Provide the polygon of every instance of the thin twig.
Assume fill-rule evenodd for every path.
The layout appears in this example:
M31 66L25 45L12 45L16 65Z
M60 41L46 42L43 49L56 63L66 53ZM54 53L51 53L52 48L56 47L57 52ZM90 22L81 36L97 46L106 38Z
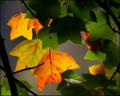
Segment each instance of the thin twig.
M39 17L35 14L34 13L28 6L24 0L21 0L21 1L24 5L34 17L39 19Z
M6 50L6 48L4 42L4 38L3 40L2 35L0 31L0 56L3 64L4 70L6 74L9 85L11 94L13 96L18 96L17 88L14 80L14 76L12 74L11 66L10 65L8 57Z
M24 71L33 69L38 67L44 64L39 64L39 65L32 67L27 68L19 70L20 71L13 72L13 74L16 74Z
M101 7L112 17L118 28L120 31L120 23L117 18L114 14L110 8L107 8L109 7L105 4L107 3L101 2L101 0L96 0L96 1L100 6Z
M19 86L19 84L22 85L20 87L23 86L23 88L24 88L28 91L35 96L39 96L38 95L25 86L23 83L18 80L19 79L14 78L14 80L17 82L15 83L20 83L17 85Z
M40 64L36 66L23 69L20 70L12 73L13 75L21 72L33 69L38 67L44 64ZM7 75L3 76L6 77L6 76Z

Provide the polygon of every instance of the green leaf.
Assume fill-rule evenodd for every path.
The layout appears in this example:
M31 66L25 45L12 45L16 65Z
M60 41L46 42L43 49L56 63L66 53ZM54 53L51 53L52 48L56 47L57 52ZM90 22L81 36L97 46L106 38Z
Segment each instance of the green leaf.
M34 18L34 16L30 13L32 12L28 12L25 17L26 18Z
M73 12L76 16L77 17L80 19L87 21L90 20L96 21L95 16L96 15L92 15L94 14L90 12L92 12L92 8L93 10L96 6L96 4L94 0L88 0L90 1L86 0L70 0L69 3L69 7Z
M50 32L56 32L58 37L58 43L60 44L66 42L68 40L70 40L74 42L75 43L76 43L80 44L81 42L81 38L80 31L84 30L85 28L84 29L84 25L83 21L81 21L78 19L74 17L68 16L67 16L63 18L59 18L55 20L53 25L52 26L52 31Z
M58 91L63 95L90 95L90 92L84 88L84 87L79 84L70 84L63 80L59 85L58 84L57 91Z
M119 60L120 54L120 47L118 46L114 43L110 41L105 41L104 48L103 47L103 52L106 53L106 58L104 62L105 65L109 67L112 66L118 66L119 62L120 64L120 58Z
M40 21L43 21L48 19L49 18L56 18L60 16L61 14L61 9L60 2L57 1L59 0L46 0L48 1L44 0L28 0L26 1L30 8L34 10L40 18Z
M115 34L107 24L106 21L104 13L105 14L103 11L98 11L97 13L96 11L97 22L92 22L92 21L87 23L86 26L88 32L89 32L91 40L94 40L92 41L100 39L106 40L109 40L114 41L115 39Z
M27 67L33 67L38 65L42 57L48 50L47 48L45 49L42 48L42 41L38 39L34 39L36 40L24 40L21 42L15 47L10 51L10 55L15 56L19 58L17 62L16 69L14 70L18 70L25 69Z
M71 70L68 70L63 73L62 74L62 78L74 79L79 80L80 78L80 76L78 74Z
M104 75L98 75L94 76L89 74L83 74L83 77L85 80L82 84L85 88L89 90L93 90L98 87L98 88L101 87L105 86L107 84L108 80Z
M47 48L48 47L52 48L56 50L58 49L58 44L57 33L50 33L51 29L52 28L46 28L46 27L42 29L35 37L35 39L39 39L42 40L43 44L43 48Z
M2 81L1 86L2 84L1 91L1 96L11 95L8 82L7 79L2 79ZM18 93L20 96L23 95L29 96L29 94L27 90L20 85L19 87L17 84L17 89ZM30 89L31 88L33 87L28 83L28 82L24 80L20 80L20 82L22 82L26 87Z
M80 85L81 81L80 80L80 76L73 71L71 70L67 70L69 71L64 71L66 72L62 73L62 77L63 79L61 83L57 86L57 90L63 95L88 95L89 94L88 90L87 90L82 86Z
M90 50L89 49L85 55L84 59L87 60L95 60L104 61L106 58L106 54L100 51L94 52Z
M61 8L61 15L58 17L63 17L67 16L67 5L65 5L66 1L64 0L59 0Z

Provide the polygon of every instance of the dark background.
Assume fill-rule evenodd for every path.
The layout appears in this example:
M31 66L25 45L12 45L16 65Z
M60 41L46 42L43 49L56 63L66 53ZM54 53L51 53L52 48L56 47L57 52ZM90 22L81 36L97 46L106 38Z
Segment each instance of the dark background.
M22 2L18 2L13 0L8 0L8 1L1 5L0 6L1 10L0 11L0 20L1 24L0 28L0 32L2 32L3 39L4 37L5 39L5 43L7 52L9 53L10 50L17 44L23 40L25 40L25 38L21 37L11 41L9 39L10 28L7 25L8 20L14 15L17 13L22 12L28 12L25 7L20 3ZM60 45L59 50L62 51L66 52L70 54L72 55L70 56L73 56L77 63L80 64L81 68L76 70L80 75L81 77L81 73L89 72L88 71L88 66L92 65L90 64L96 64L101 62L93 61L95 62L85 60L83 59L85 54L87 50L87 48L83 45L79 45L75 44L70 41L68 41L64 43L65 44ZM25 71L25 72L18 73L16 76L16 78L23 79L21 80L26 80L33 86L33 90L41 95L52 95L59 94L56 90L56 86L58 85L54 84L50 84L45 87L43 91L44 92L39 92L37 88L37 86L35 80L35 79L29 71ZM12 70L14 71L15 65L16 65L17 57L15 57L9 56L9 60L11 65ZM4 73L2 71L1 74L0 79L3 78ZM1 63L0 65L2 65L1 61L0 63Z

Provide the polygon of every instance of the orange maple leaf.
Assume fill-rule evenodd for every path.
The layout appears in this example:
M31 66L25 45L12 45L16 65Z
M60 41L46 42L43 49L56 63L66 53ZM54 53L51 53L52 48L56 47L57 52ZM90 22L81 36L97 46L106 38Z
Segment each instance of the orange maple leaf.
M33 39L32 38L32 29L35 29L35 32L38 33L40 29L42 29L43 26L41 25L37 19L33 19L25 18L26 14L27 13L19 13L15 15L8 21L7 25L11 27L10 38L10 40L12 40L21 36L22 36L28 39L29 40Z
M71 56L66 53L62 52L57 52L48 50L50 51L46 53L41 60L40 64L42 64L41 66L37 67L33 73L36 76L39 90L42 91L42 90L44 86L45 85L52 82L59 83L61 82L61 77L60 73L61 73L67 70L71 69L75 69L80 67Z
M108 70L105 66L104 64L94 64L96 65L91 65L89 68L89 70L90 74L95 75L101 74L105 74L109 71Z

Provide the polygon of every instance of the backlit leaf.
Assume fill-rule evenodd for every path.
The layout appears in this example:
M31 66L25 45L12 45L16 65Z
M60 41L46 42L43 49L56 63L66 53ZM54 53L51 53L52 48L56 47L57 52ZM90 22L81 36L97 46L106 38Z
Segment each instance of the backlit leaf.
M67 70L71 69L75 69L80 67L71 56L66 53L62 52L57 52L48 50L50 51L46 53L43 57L40 63L41 65L42 63L42 65L36 68L34 72L35 76L36 76L39 90L42 91L42 90L44 86L44 85L48 84L52 82L59 83L61 82L61 74L59 74Z
M26 39L31 40L32 38L32 29L35 29L35 31L37 34L39 30L42 29L43 26L41 25L37 19L33 19L25 18L26 14L27 13L19 13L15 15L8 21L7 25L11 27L10 38L10 40L12 40L21 36L25 37Z
M84 59L87 60L95 60L104 61L106 57L106 54L100 51L96 52L94 52L90 50L89 49L85 55Z
M36 39L37 40L25 40L20 43L14 48L10 51L10 55L15 56L16 56L20 59L18 59L16 67L16 71L23 69L27 67L33 67L39 64L40 61L42 57L47 50L48 49L42 49L42 42L40 40Z
M89 71L91 75L104 74L105 74L109 71L108 70L105 66L104 64L94 64L96 65L92 65L89 67Z

